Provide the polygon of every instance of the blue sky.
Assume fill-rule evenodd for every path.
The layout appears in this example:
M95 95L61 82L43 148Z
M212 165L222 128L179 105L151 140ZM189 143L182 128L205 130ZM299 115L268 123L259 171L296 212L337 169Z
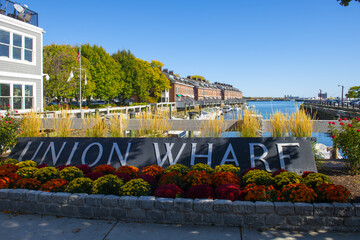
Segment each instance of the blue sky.
M207 0L157 1L140 0L96 1L70 0L56 1L34 0L20 0L22 4L27 4L30 9L39 13L39 26L45 30L44 45L55 43L75 45L87 43L101 45L111 54L120 49L127 49L133 52L136 57L149 61L158 60L164 63L165 67L185 77L189 75L202 75L211 82L215 81L229 83L243 91L244 96L261 96L282 97L286 94L304 97L314 97L321 90L331 96L341 96L341 88L337 85L345 85L345 93L350 86L360 85L360 3L355 2L344 8L335 0L227 0L219 1Z

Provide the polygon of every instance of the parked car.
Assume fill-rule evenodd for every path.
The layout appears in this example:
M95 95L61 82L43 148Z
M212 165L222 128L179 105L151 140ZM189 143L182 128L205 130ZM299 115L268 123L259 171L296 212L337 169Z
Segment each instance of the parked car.
M96 101L91 101L91 103L89 104L94 105L106 105L107 103L107 101L103 100L98 100Z

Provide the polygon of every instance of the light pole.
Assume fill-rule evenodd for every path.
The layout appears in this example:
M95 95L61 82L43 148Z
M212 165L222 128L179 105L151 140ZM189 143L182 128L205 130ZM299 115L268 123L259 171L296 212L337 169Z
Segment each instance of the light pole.
M342 85L338 85L339 88L341 86L342 87L342 91L341 96L342 107L344 107L343 98L343 94L344 86Z
M85 85L87 85L86 73L86 69L78 68L71 67L73 68L71 69L75 69L79 70L80 74L79 79L79 105L81 114L81 118L83 118L82 113L82 80L81 75L82 77L82 71L85 71ZM68 80L69 82L71 78L75 76L73 74L72 71L71 72Z

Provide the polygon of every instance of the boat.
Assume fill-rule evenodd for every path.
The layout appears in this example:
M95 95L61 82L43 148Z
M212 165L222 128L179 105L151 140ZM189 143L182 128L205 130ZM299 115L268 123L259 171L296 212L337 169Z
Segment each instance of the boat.
M223 108L223 112L226 113L234 111L233 110L233 108L229 105L225 105Z

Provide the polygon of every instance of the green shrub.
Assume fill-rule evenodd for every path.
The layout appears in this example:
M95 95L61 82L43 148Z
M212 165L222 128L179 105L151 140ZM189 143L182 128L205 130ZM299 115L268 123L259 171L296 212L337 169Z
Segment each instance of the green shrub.
M306 177L302 179L302 183L309 187L314 189L314 188L323 183L326 183L330 184L332 183L331 179L327 176L323 174L319 173L311 173L306 176Z
M102 177L101 177L94 181L94 186L93 184L92 192L95 194L108 194L121 195L121 191L120 189L124 184L123 180L114 175L106 175Z
M302 178L297 174L293 172L282 172L274 177L274 184L276 188L280 190L285 186L289 184L301 183Z
M65 192L76 193L84 193L91 194L92 192L92 188L94 184L94 182L89 178L81 177L73 180L69 183L65 190Z
M165 173L175 172L179 172L182 175L186 175L190 170L189 168L182 164L175 164L170 166L169 166L165 169Z
M25 160L27 161L22 161L15 164L20 168L27 167L36 167L37 165L37 163L31 160Z
M41 168L35 173L34 177L43 183L44 183L52 179L55 179L60 177L59 170L54 167L43 167L45 168Z
M263 170L259 170L255 169L246 173L243 177L243 181L242 182L244 185L245 186L249 184L253 183L257 185L261 185L268 186L273 185L273 178L271 174Z
M210 174L212 174L214 171L215 170L206 164L202 163L199 163L194 165L191 168L191 170L204 171L205 171Z
M136 179L133 179L129 181L121 187L121 191L123 196L147 196L151 194L151 187L149 183L144 180L140 178Z
M19 170L15 173L18 175L22 178L25 179L30 178L34 178L36 173L40 170L39 169L35 167L21 167L23 168L19 168Z
M230 172L234 173L237 176L241 175L240 174L240 167L237 167L231 164L222 164L224 165L219 165L215 167L214 172L214 173L223 172Z
M77 178L83 177L84 176L83 172L79 169L75 167L71 166L69 167L67 167L60 171L60 178L64 179L70 182L74 179Z
M16 165L18 162L18 160L9 158L10 159L6 159L5 161L0 162L0 166L6 164L12 164Z

